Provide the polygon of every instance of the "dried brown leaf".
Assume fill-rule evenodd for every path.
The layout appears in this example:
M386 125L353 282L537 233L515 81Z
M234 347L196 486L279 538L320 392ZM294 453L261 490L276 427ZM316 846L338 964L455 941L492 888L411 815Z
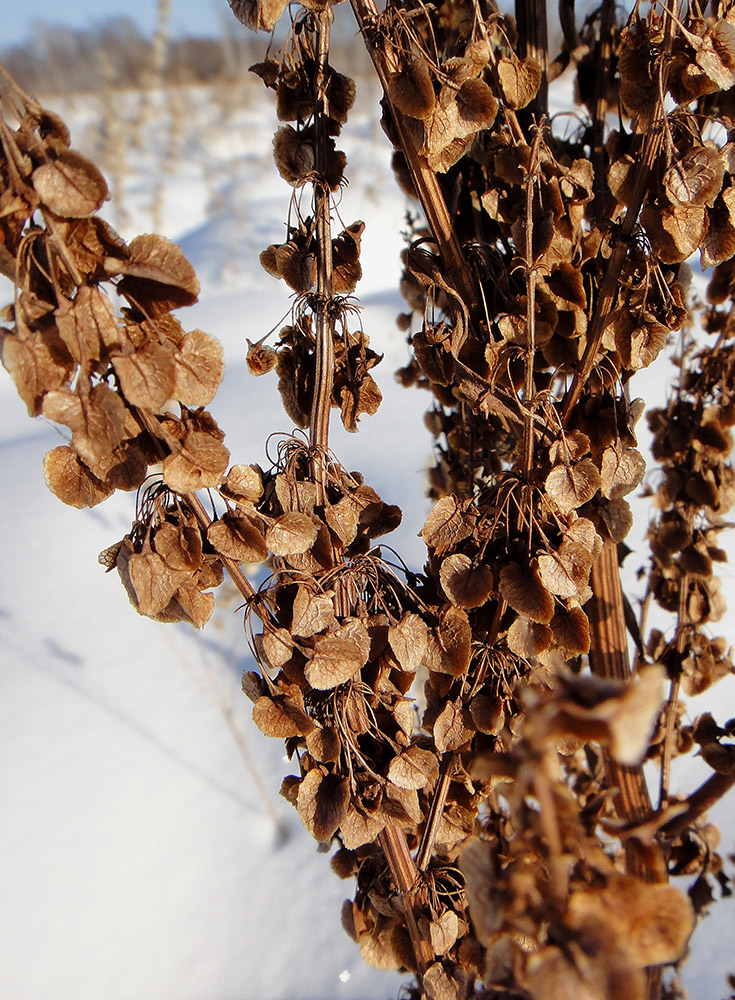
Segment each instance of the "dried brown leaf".
M48 487L62 502L77 508L93 507L107 499L115 491L112 486L99 480L79 458L73 450L66 446L60 446L46 453L44 460L44 475Z
M177 400L187 406L193 407L207 405L213 398L221 382L224 371L223 349L219 341L200 330L196 329L186 334L177 348L175 355L175 386L173 394Z
M238 563L247 562L260 562L267 558L268 550L261 526L254 518L227 512L221 519L210 524L207 530L207 537L216 552L233 560Z
M341 825L341 835L344 846L350 850L355 850L363 845L372 843L385 827L387 819L382 812L374 813L366 813L359 810L352 804L350 804L346 816Z
M336 294L348 294L354 290L362 275L362 268L360 262L360 255L361 237L365 227L364 222L358 221L343 230L333 242L333 289Z
M576 462L590 451L590 437L577 429L565 434L562 439L553 443L548 451L552 464L564 464Z
M388 631L388 642L402 670L413 674L422 663L427 653L428 628L420 616L411 612L406 612L396 624L391 626Z
M696 62L712 83L711 91L719 90L728 91L735 83L735 28L726 20L720 19L709 26L705 36L688 35L688 41L694 45Z
M631 875L618 874L611 878L606 887L589 890L579 890L573 893L568 903L566 921L571 928L592 939L597 946L602 947L604 939L614 936L625 945L619 960L621 965L638 968L675 962L683 953L694 926L694 916L691 904L685 895L676 887L664 884L651 884Z
M464 509L454 494L442 498L434 505L420 533L429 548L433 548L439 556L453 547L459 542L471 535L474 528L474 515Z
M263 493L262 471L259 466L253 464L249 465L235 465L230 468L221 488L228 496L254 504L260 499Z
M500 573L500 594L514 610L533 621L547 623L551 620L554 612L554 603L549 591L540 578L538 573L528 567L522 567L514 562L504 566Z
M527 106L537 93L542 77L541 69L537 61L530 57L520 60L511 52L508 58L499 59L496 66L498 78L506 105L516 110L521 109Z
M304 777L298 789L297 808L305 827L319 842L328 842L339 828L346 816L350 797L349 788L349 780L334 774L326 774L318 767L310 770Z
M289 0L227 0L234 15L240 22L254 31L263 30L267 32L271 32L281 17L288 4Z
M529 659L537 657L547 649L551 643L552 637L552 632L549 626L543 623L532 621L525 617L519 615L508 630L507 639L508 648L522 658Z
M57 309L55 315L58 331L73 358L87 369L108 350L119 346L119 337L114 308L108 296L99 287L86 285L79 288L73 301L65 301Z
M429 927L429 938L435 955L446 955L454 945L459 933L459 921L455 910L447 909L438 918L431 921Z
M345 682L357 674L365 664L369 653L370 643L366 627L360 619L348 620L336 633L316 640L313 655L304 668L305 677L311 686L319 690L329 690Z
M313 730L306 738L307 749L313 758L322 763L331 763L339 760L342 746L340 737L337 729L329 726Z
M316 284L317 276L317 261L311 240L304 238L297 240L291 240L282 245L269 248L274 251L274 269L270 270L261 254L261 262L265 268L279 277L283 278L290 288L299 294L305 294Z
M266 693L267 687L262 677L256 671L244 671L241 680L241 688L244 694L254 703Z
M32 176L32 183L42 203L56 215L61 217L80 218L91 216L100 208L108 196L108 189L104 178L94 164L73 150L67 149L60 152L56 159L47 162L36 168Z
M550 593L563 598L572 598L577 597L587 582L593 559L589 550L582 544L571 542L557 552L544 554L538 557L538 574L543 585Z
M55 329L51 328L43 331L30 333L22 340L0 327L0 348L3 365L9 373L21 398L27 407L29 415L36 416L40 413L44 396L49 390L58 389L67 384L75 367L71 356Z
M111 359L124 397L130 405L158 412L172 396L176 385L174 354L170 344L149 341L130 354L114 354Z
M257 699L253 709L253 720L257 726L265 735L285 739L301 736L307 736L315 729L315 725L305 712L302 704L287 695L263 696Z
M303 584L298 589L293 606L291 629L291 633L295 636L306 638L333 627L336 622L332 596L329 594L315 593Z
M670 264L684 261L699 248L704 239L707 227L707 212L704 206L688 206L676 204L662 209L658 206L646 205L641 214L641 222L656 254L662 262Z
M436 100L428 62L425 58L414 59L403 69L390 75L388 82L388 95L394 106L401 112L410 117L423 120L428 118L434 109Z
M400 754L392 759L389 766L387 776L397 787L405 789L420 789L437 779L439 770L439 765L435 754L431 751L422 749L412 744Z
M434 723L433 730L434 742L439 753L457 750L471 739L475 731L473 719L468 709L460 704L449 701L446 705Z
M546 480L546 490L548 495L563 514L567 514L592 499L600 487L601 480L599 470L591 459L585 458L574 465L558 465L553 467Z
M618 499L610 502L599 508L600 515L613 541L618 543L624 540L633 524L633 517L630 505L625 499Z
M662 324L653 321L644 323L635 329L631 337L629 354L621 350L625 366L637 371L649 366L658 356L666 344L668 329Z
M301 186L309 179L315 169L314 151L311 136L304 131L298 131L288 124L277 130L273 140L274 156L277 168L284 180L296 187Z
M198 526L166 522L157 529L153 537L153 545L155 550L169 567L174 570L191 571L196 570L200 567L202 560L202 537Z
M725 165L724 154L712 143L706 143L701 146L694 146L686 150L683 155L669 166L663 177L663 186L670 201L678 204L698 206L705 205L712 207L722 187Z
M315 484L307 481L298 481L285 473L280 473L276 478L276 495L283 511L298 510L306 512L312 512L316 504L317 492Z
M370 374L365 374L358 383L349 383L341 388L339 401L342 422L346 430L351 433L357 432L358 428L357 423L361 414L373 415L377 410L382 400L382 394L377 384Z
M445 172L462 157L478 132L490 128L497 114L498 105L489 86L479 79L469 79L456 91L448 85L443 86L438 102L425 122L425 140L421 151L431 168L438 172Z
M448 605L442 612L437 628L428 633L427 664L430 669L457 677L462 675L467 669L470 663L472 631L467 614L464 610Z
M198 629L203 627L209 620L214 609L215 599L211 592L203 593L193 581L186 581L180 585L168 606L157 616L157 620L176 621L183 621Z
M354 540L357 534L358 522L358 510L348 496L343 498L336 504L326 505L324 515L326 523L344 546L350 545Z
M590 648L590 630L589 621L584 611L578 607L573 607L569 610L561 609L555 614L550 623L553 641L560 652L566 657L571 657L586 654Z
M52 390L45 395L42 407L43 414L46 418L65 425L71 430L74 447L83 459L93 465L104 462L123 438L125 430L125 407L119 396L101 382L86 394L80 394L64 389Z
M203 488L216 487L221 483L229 463L229 451L217 437L204 431L195 430L189 431L173 453L163 461L163 479L171 489L181 493L191 492Z
M624 497L639 485L646 471L646 463L638 449L626 446L619 441L607 447L603 453L601 465L601 491L603 496L613 500Z
M318 534L319 526L313 515L297 512L287 512L279 517L268 529L266 533L266 543L271 552L277 556L291 556L305 552L310 549L316 540Z
M160 556L152 552L131 554L128 565L129 578L137 599L137 610L144 616L154 616L163 610L174 595L182 579L182 574L169 568Z
M194 269L184 255L179 246L162 236L155 234L144 234L133 239L129 245L129 256L125 258L109 257L105 259L105 270L109 276L123 275L123 280L118 287L121 292L130 291L133 298L141 297L170 308L192 304L197 301L200 288Z
M259 656L271 669L278 670L291 660L293 653L293 640L287 629L271 627L264 630L262 634L255 636L255 645Z
M624 943L614 938L612 930L608 928L608 947L606 953L594 954L591 959L584 954L575 962L557 947L547 946L531 956L528 962L529 984L534 1000L612 1000L619 997L628 1000L645 1000L644 979L640 971L630 969L626 964L627 955Z
M422 979L424 989L427 1000L460 1000L463 992L462 987L449 975L440 962L434 962L425 972Z
M478 694L473 699L470 705L470 712L475 726L479 732L491 735L497 735L503 729L505 722L504 702L500 697Z
M469 557L460 553L456 553L444 559L440 571L440 582L445 594L455 606L463 608L475 608L485 603L492 594L493 586L493 573L490 567L485 565L473 566Z

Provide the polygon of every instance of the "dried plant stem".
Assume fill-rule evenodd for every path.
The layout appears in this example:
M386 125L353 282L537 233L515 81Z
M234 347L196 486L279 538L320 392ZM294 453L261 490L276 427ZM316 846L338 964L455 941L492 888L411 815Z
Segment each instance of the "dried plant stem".
M315 161L316 175L314 184L315 217L317 248L316 337L315 386L310 423L310 442L313 453L315 479L323 495L326 488L325 458L328 447L329 420L334 373L334 353L333 268L329 188L324 179L326 168L327 121L325 107L330 30L332 15L327 7L317 15L317 32L318 56L315 83Z
M675 736L676 708L680 686L680 680L677 676L670 683L669 693L664 711L666 715L666 729L663 744L659 791L659 809L663 808L668 800L671 765Z
M665 707L666 719L666 726L661 765L659 796L659 809L663 808L667 803L670 778L671 763L673 755L675 736L676 708L680 687L680 677L676 676L671 681L668 700ZM687 609L687 598L689 590L690 578L688 572L683 572L679 582L679 601L676 643L679 656L683 660L686 653L688 616ZM690 513L687 519L688 527L693 530L693 519Z
M525 389L524 400L526 411L524 415L523 442L523 471L525 479L528 483L533 467L534 434L532 404L535 393L534 374L534 361L536 349L535 320L537 271L534 265L533 244L533 214L534 188L538 178L541 137L541 127L535 130L526 180L525 203L525 245L526 295L526 338ZM532 514L529 510L529 523Z
M520 56L533 58L541 68L542 76L538 91L531 103L524 111L524 115L529 117L535 114L545 114L548 109L548 48L546 0L516 0L515 10L520 46Z
M593 596L586 606L589 614L591 639L590 661L593 672L601 677L626 681L630 679L630 670L622 591L617 558L617 546L609 537L604 543L602 551L592 568L591 581ZM609 786L619 789L614 799L620 817L632 822L639 821L651 812L651 802L641 766L625 766L614 760L607 749L603 749L603 760ZM661 881L661 867L655 854L640 848L637 842L631 839L625 842L626 868L648 882ZM656 1000L660 994L661 973L659 968L653 967L647 973L647 1000Z
M613 247L600 287L597 305L587 333L587 344L569 389L565 394L562 406L562 421L567 425L581 396L584 385L593 367L612 308L617 296L620 274L628 252L629 241L634 231L645 194L649 176L662 140L661 128L652 128L645 136L637 173L634 192L624 218L615 236Z
M432 960L433 954L429 943L421 934L418 927L418 908L416 898L416 889L419 873L418 869L410 853L404 833L396 828L387 825L379 836L381 846L389 866L395 884L401 896L409 935L413 946L419 978L421 978Z
M605 142L605 111L607 106L606 95L611 67L612 49L612 32L614 24L616 4L614 0L603 0L601 11L600 36L600 49L596 75L594 96L595 110L592 131L592 161L594 166L595 206L600 214L604 212L606 198L608 191L606 181L604 140Z
M476 283L456 233L436 175L420 152L422 129L417 130L417 122L408 119L391 104L388 82L391 74L401 68L395 48L379 30L380 14L373 0L351 0L352 8L384 91L402 150L405 156L415 188L445 267L445 278L465 303L473 327L478 330L484 316Z
M602 551L592 568L591 581L593 596L586 606L591 626L591 646L590 657L592 671L599 677L628 682L631 676L622 592L617 561L617 546L609 537L604 543ZM629 821L639 821L651 812L651 803L641 766L631 767L618 764L605 749L603 757L609 784L619 789L615 799L617 811L621 817ZM627 848L628 866L644 877L656 880L653 870L633 848Z
M661 832L665 837L673 839L681 834L686 828L694 823L720 800L735 784L735 774L727 774L715 773L689 796L685 803L687 809L662 827Z
M220 556L222 562L237 589L244 598L249 602L256 598L257 594L240 567L235 561L226 556ZM205 530L213 522L196 493L185 494L185 499L192 509L199 523ZM255 602L254 607L255 613L262 617L258 611L258 606Z
M442 761L439 777L429 813L427 817L424 831L416 859L416 866L419 872L425 871L431 858L438 828L443 812L450 784L455 761L455 754L446 754Z
M600 288L598 301L588 330L586 347L562 406L562 421L567 424L581 395L583 387L593 367L617 292L620 273L628 251L628 244L633 234L648 186L650 175L662 141L665 118L664 96L667 88L668 58L673 40L676 0L667 0L665 11L665 30L662 54L659 59L658 95L653 123L644 136L631 199L619 228ZM615 10L607 12L606 27L608 32L603 36L603 45L609 45ZM602 115L604 91L598 77L596 119ZM604 171L596 172L595 177L604 176ZM600 143L604 138L604 132L598 136ZM600 75L604 70L604 63L600 68Z

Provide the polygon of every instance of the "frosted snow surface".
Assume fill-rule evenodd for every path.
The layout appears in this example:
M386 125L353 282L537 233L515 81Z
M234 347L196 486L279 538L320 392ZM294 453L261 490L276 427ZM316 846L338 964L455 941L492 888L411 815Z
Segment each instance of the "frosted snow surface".
M250 665L234 598L202 633L141 619L131 610L116 574L104 575L96 555L129 530L134 498L115 497L94 510L80 512L63 506L44 488L41 456L62 439L53 425L29 420L7 376L0 378L2 495L5 530L0 591L0 1000L377 1000L396 995L400 978L368 968L340 925L340 905L353 886L340 883L289 805L277 793L283 775L293 772L279 741L268 740L255 729L238 679ZM107 155L97 126L105 96L77 101L68 111L76 145L112 163L126 212L113 205L108 215L127 237L153 229L152 211L161 230L181 244L203 281L200 304L179 314L187 330L199 326L222 339L229 368L212 408L236 462L263 461L267 435L292 429L281 408L273 375L252 380L244 364L247 337L254 341L283 320L291 306L285 286L259 270L257 253L282 238L291 190L277 177L269 153L275 118L256 80L228 104L207 90L174 94L177 126L144 123L137 145L109 120ZM387 501L401 503L405 521L391 541L411 566L420 567L423 552L416 535L430 508L422 493L431 444L421 419L428 397L396 386L392 372L406 361L406 347L393 322L403 304L397 292L405 206L390 174L388 145L371 117L358 107L339 142L348 154L350 183L338 207L343 224L366 221L360 294L365 328L385 360L375 373L384 394L383 405L355 436L334 428L332 446L347 468L358 468ZM694 997L717 999L723 988L722 941L705 932L719 946L693 969ZM0 301L11 299L7 282L0 287ZM366 85L368 110L376 92Z

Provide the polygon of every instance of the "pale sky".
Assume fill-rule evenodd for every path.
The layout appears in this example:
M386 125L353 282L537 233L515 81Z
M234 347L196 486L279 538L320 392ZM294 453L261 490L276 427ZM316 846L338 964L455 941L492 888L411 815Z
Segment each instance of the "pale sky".
M2 0L3 15L0 33L0 49L24 43L31 37L35 23L42 22L51 25L62 25L78 28L100 24L114 17L125 16L135 21L144 33L149 34L155 29L157 0L65 0L64 4L48 0ZM221 33L222 21L234 20L225 0L171 0L171 22L174 35L211 35Z

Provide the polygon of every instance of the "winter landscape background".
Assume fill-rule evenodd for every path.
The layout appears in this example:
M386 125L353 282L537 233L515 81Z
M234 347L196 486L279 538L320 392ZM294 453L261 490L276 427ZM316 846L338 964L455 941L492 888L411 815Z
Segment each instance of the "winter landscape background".
M115 574L105 575L96 555L130 529L135 496L113 498L90 512L65 508L45 489L42 454L59 443L59 429L41 420L31 421L5 372L0 374L0 485L5 518L0 603L0 1000L383 1000L398 993L400 977L368 968L340 925L340 906L353 887L340 882L277 788L292 769L279 742L266 740L250 721L251 703L240 693L240 674L250 666L237 600L223 589L216 617L203 632L148 621L135 615ZM256 341L290 314L288 290L258 267L258 253L282 237L291 192L271 163L271 139L277 119L261 81L240 71L214 84L157 86L142 93L93 79L89 93L38 95L69 121L74 145L104 168L113 196L106 216L126 238L156 229L180 244L203 283L200 302L179 315L186 329L201 328L223 341L227 366L225 380L211 407L235 461L265 463L268 435L293 430L280 405L274 374L253 380L245 365L246 338ZM408 359L405 335L398 332L401 234L407 206L392 177L388 144L377 123L378 90L368 76L358 79L358 101L339 143L348 155L348 185L337 206L342 223L365 220L360 296L363 324L384 359L375 374L385 398L376 416L363 419L359 436L333 428L332 447L346 467L358 469L388 502L403 506L404 524L388 541L414 569L422 564L419 530L431 506L423 493L432 444L421 419L429 397L397 386L392 373ZM734 906L725 900L699 928L684 977L694 1000L724 999L731 961ZM662 359L636 395L663 394L669 373ZM732 805L713 818L727 823L722 854L733 852ZM179 27L196 5L178 3L171 13ZM725 589L734 608L733 568L724 566ZM96 3L95 18L118 13L111 3ZM733 698L733 678L718 687L718 699ZM1 279L0 305L12 300L12 287ZM33 15L11 0L11 20ZM719 627L732 640L735 628L727 621ZM734 715L719 703L718 719ZM30 37L17 29L9 43Z

